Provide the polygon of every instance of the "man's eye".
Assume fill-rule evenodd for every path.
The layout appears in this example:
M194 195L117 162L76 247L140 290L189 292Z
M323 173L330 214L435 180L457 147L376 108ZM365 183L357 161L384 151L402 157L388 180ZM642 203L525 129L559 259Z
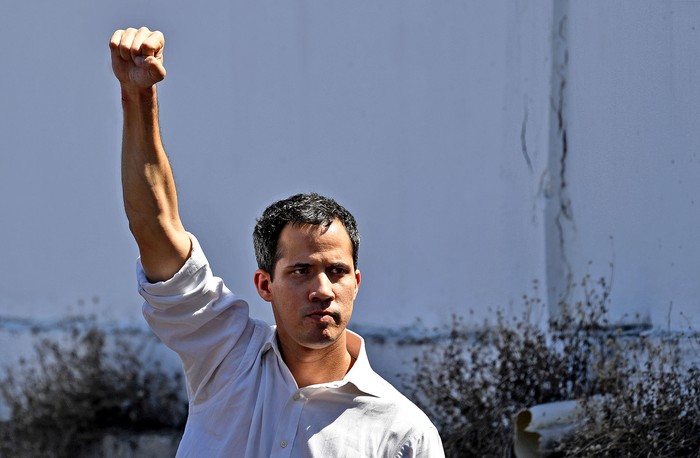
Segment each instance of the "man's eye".
M293 274L300 275L304 275L308 273L310 269L306 268L297 268L292 271Z
M339 267L334 267L331 269L331 273L334 275L343 275L347 273L347 271L345 268Z

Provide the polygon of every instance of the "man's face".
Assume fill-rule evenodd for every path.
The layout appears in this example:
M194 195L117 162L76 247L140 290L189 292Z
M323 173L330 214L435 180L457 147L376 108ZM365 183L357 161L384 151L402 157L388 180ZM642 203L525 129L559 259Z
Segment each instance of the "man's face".
M358 291L360 282L360 271L354 269L352 243L341 221L335 220L327 229L320 226L284 226L277 243L279 256L274 268L274 282L266 271L258 270L255 276L256 285L262 298L271 303L280 340L285 349L299 348L310 349L324 348L333 344L342 336L352 313L353 303Z

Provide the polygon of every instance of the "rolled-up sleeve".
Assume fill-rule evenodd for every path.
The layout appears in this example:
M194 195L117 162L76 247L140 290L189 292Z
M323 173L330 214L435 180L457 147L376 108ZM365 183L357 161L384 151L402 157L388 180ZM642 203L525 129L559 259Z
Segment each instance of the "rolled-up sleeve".
M218 387L207 385L224 360L229 366L234 365L242 359L255 326L249 316L248 304L227 289L221 278L213 276L206 258L196 238L190 234L192 249L190 257L176 274L167 281L151 283L147 280L140 261L136 261L139 292L146 301L143 306L144 317L157 336L180 356L186 376L188 392L191 402L198 397L206 396ZM230 372L236 368L229 367Z

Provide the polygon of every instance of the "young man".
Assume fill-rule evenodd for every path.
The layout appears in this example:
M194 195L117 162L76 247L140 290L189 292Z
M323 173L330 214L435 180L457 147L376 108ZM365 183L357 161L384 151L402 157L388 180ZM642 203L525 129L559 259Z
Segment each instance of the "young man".
M359 236L353 216L333 200L314 194L297 195L269 206L258 221L253 236L259 268L253 276L260 297L271 304L276 323L273 327L249 317L248 306L213 275L195 237L186 232L179 218L175 184L159 135L156 86L165 76L163 64L164 36L145 28L116 31L110 41L113 70L121 85L124 116L122 175L125 207L131 230L140 249L138 276L147 321L162 340L180 356L185 371L189 401L188 423L177 454L184 457L265 457L269 456L366 457L444 456L438 433L424 414L370 368L361 337L346 329L361 280L357 264Z

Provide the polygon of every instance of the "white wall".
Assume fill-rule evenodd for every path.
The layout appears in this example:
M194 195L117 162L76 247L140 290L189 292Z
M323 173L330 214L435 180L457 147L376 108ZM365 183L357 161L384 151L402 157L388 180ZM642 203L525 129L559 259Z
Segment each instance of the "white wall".
M570 146L567 164L573 221L567 227L567 255L578 273L587 269L604 270L607 263L613 262L613 316L640 314L659 326L683 329L700 326L700 240L697 234L700 227L700 30L700 3L675 1L657 2L594 2L570 2L567 39L569 56L567 99L567 118Z
M167 79L160 88L163 135L178 179L184 224L198 235L217 273L252 303L255 316L272 317L251 286L254 263L250 234L256 217L268 203L296 192L314 190L334 196L357 216L363 236L360 263L364 279L353 322L364 329L410 325L420 316L428 326L448 323L452 314L473 311L477 323L499 306L518 312L533 279L539 279L554 300L562 290L564 265L570 265L573 277L608 275L608 262L614 261L613 312L618 315L640 313L665 326L669 303L674 327L698 326L700 249L696 233L700 195L698 56L696 28L700 15L697 2L407 1L369 2L195 2L171 1L102 3L74 0L55 2L31 0L4 4L0 16L0 169L0 233L6 245L0 271L0 316L50 321L69 314L94 312L110 321L142 323L132 268L137 254L122 211L118 168L121 121L118 87L110 71L107 42L114 28L145 25L165 31ZM567 144L565 193L558 193L562 147L556 124L556 96L564 95ZM561 198L570 200L573 217L559 233L554 221ZM568 84L560 95L558 83L563 76ZM562 18L566 18L565 34L558 34Z

